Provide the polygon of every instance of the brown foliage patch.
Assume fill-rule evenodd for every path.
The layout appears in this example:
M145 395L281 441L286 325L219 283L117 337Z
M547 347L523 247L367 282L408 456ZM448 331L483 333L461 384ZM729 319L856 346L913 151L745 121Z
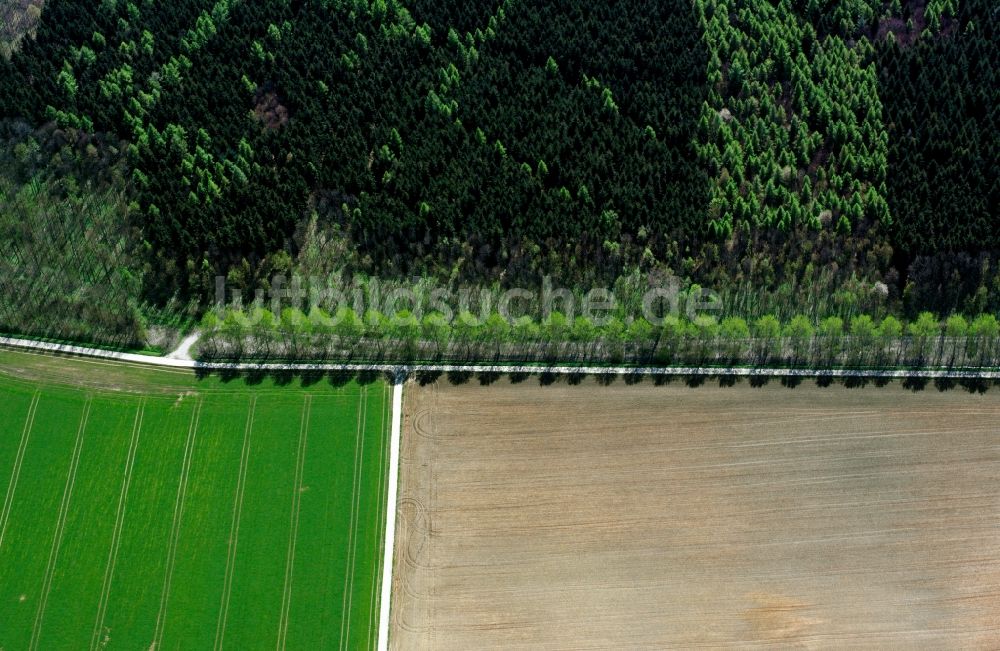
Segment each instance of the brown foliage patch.
M254 116L263 124L265 128L275 130L284 126L289 120L289 109L281 103L281 99L276 92L262 88L256 92L254 100Z
M913 44L927 26L925 15L927 0L911 0L903 3L904 9L904 17L895 16L881 19L872 37L877 40L885 40L891 32L898 43L901 47L907 47ZM957 21L949 17L941 17L941 31L939 35L950 35L957 27ZM912 17L913 29L908 29L907 16Z

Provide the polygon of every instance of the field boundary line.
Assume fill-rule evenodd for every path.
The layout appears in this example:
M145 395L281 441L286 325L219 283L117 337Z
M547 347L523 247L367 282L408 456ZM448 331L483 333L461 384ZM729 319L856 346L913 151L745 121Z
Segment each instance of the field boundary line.
M227 554L227 561L215 639L214 649L218 650L223 647L234 576L239 534L249 461L251 438L257 400L256 394L251 399L245 428L236 488Z
M383 556L385 539L384 515L386 507L385 496L389 446L386 414L387 410L387 397L390 393L389 385L383 385L380 408L380 421L379 430L380 448L378 462L378 466L380 470L377 492L378 500L376 507L376 519L379 524L378 537L379 543L376 547L373 562L374 571L372 579L372 587L369 606L368 639L368 649L376 648L378 641L377 637L378 625L372 626L380 592L382 574L379 570L379 559Z
M136 414L126 462L125 471L120 492L110 550L104 576L91 644L92 651L98 648L104 624L108 602L124 526L125 512L131 483L134 464L139 442L144 413L147 399L143 397L140 402Z
M352 598L357 539L357 525L360 508L360 488L364 451L365 428L367 423L367 406L368 388L363 386L359 399L358 428L356 434L356 448L353 468L351 512L349 531L347 562L345 567L344 590L342 598L342 617L341 626L340 649L345 649L345 643L349 645L350 627L350 611L352 607Z
M80 459L82 452L85 432L91 409L93 398L89 395L86 400L76 436L73 451L61 502L52 544L46 569L41 593L33 627L29 649L34 650L38 648L42 623L53 581L60 548L65 528Z
M0 510L0 549L2 547L7 529L10 514L13 508L13 502L19 477L31 431L41 392L36 389L29 407L14 463L2 510Z
M1000 370L927 369L911 370L824 368L799 368L739 366L735 367L715 366L706 367L688 366L583 366L532 364L480 364L326 363L295 362L287 363L239 362L207 362L173 359L133 353L124 353L80 346L6 337L0 337L0 346L41 351L69 356L99 358L132 364L168 368L213 371L328 371L404 373L424 372L509 373L527 373L639 376L645 375L771 377L825 377L903 379L912 378L935 379L1000 379Z
M187 488L197 431L200 421L203 399L199 399L194 408L186 440L177 495L175 499L174 511L168 548L166 565L159 609L154 634L153 648L161 648L174 567Z
M295 559L302 489L308 434L308 429L311 413L312 395L305 395L298 446L296 470L293 489L292 506L288 550L287 549L281 615L279 621L279 627L277 649L283 651L286 647L287 632L289 624Z
M398 493L398 479L400 459L402 404L402 394L404 378L400 375L394 379L392 401L392 420L390 438L390 454L388 474L388 486L386 524L384 543L377 651L388 651L388 641L390 618L391 593L393 574L394 548Z

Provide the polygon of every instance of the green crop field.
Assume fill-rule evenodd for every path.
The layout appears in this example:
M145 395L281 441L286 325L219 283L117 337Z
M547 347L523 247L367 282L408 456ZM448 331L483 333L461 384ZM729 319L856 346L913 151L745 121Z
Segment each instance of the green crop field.
M375 647L385 510L390 394L386 382L340 384L325 378L196 379L193 374L0 351L0 649L361 649Z

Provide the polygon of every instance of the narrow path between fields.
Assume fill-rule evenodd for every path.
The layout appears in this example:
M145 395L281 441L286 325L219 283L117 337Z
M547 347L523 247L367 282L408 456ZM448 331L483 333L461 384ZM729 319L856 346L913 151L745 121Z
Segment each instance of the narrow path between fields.
M194 331L180 342L178 346L173 352L169 353L166 357L170 359L193 361L191 353L192 348L200 337L200 332Z
M380 607L377 650L388 651L388 639L395 531L397 506L401 424L403 376L398 375L394 378L392 400L392 419L390 437L390 454L388 474L388 482L387 509L380 603Z

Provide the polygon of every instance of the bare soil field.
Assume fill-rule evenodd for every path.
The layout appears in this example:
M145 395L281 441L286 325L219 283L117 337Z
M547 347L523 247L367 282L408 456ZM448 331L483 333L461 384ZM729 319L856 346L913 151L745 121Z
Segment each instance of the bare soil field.
M406 386L390 646L397 649L571 649L702 647L757 648L1000 648L1000 389L974 396L962 390L910 392L896 384L881 388L749 386L689 388L681 383L600 386L592 382L541 387L532 379L521 383Z

